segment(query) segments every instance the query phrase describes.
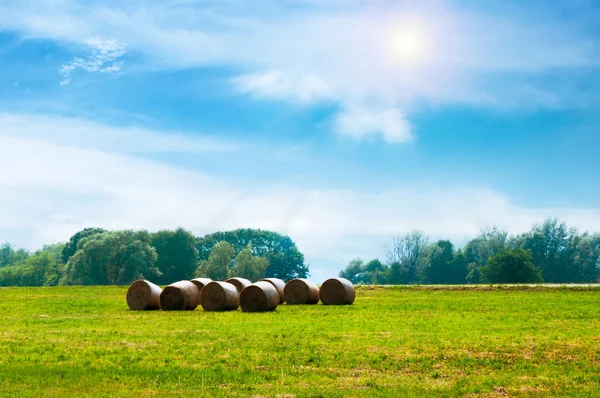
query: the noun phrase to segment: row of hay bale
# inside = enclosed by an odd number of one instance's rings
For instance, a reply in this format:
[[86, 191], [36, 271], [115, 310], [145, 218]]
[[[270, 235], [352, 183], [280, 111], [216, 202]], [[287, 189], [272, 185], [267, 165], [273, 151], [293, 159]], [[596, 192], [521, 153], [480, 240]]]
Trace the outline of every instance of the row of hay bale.
[[149, 281], [143, 280], [136, 281], [129, 287], [126, 297], [129, 308], [133, 310], [148, 310], [161, 309], [166, 311], [179, 310], [195, 310], [200, 304], [205, 311], [226, 311], [237, 310], [240, 306], [244, 312], [255, 312], [272, 311], [285, 302], [290, 305], [316, 304], [320, 301], [326, 305], [348, 305], [354, 302], [356, 295], [355, 290], [351, 282], [343, 278], [331, 278], [324, 282], [320, 288], [312, 281], [302, 278], [293, 279], [286, 284], [283, 280], [275, 278], [266, 278], [254, 283], [246, 279], [235, 277], [222, 282], [204, 278], [176, 282], [167, 286], [163, 289]]

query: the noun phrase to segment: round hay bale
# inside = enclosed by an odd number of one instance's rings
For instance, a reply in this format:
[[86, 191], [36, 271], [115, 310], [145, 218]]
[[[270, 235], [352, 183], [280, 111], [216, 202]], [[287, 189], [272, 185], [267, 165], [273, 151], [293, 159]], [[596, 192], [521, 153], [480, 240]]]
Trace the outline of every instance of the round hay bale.
[[162, 290], [160, 287], [146, 280], [138, 280], [133, 282], [129, 288], [126, 295], [127, 304], [131, 310], [153, 310], [161, 308], [159, 300]]
[[191, 282], [195, 284], [200, 291], [209, 283], [213, 280], [209, 278], [196, 278], [191, 280]]
[[275, 310], [280, 301], [280, 296], [274, 285], [266, 281], [259, 281], [245, 288], [240, 295], [240, 306], [244, 312], [262, 312]]
[[239, 293], [235, 286], [230, 283], [213, 281], [207, 284], [202, 290], [200, 300], [202, 306], [205, 311], [227, 311], [236, 310], [239, 306]]
[[160, 305], [161, 309], [166, 311], [177, 310], [193, 310], [197, 308], [200, 300], [200, 291], [195, 284], [189, 281], [181, 281], [171, 284], [164, 288], [160, 296]]
[[356, 295], [355, 288], [349, 280], [342, 278], [331, 278], [322, 283], [319, 294], [321, 302], [325, 305], [350, 305], [355, 301]]
[[265, 281], [270, 283], [275, 287], [277, 291], [280, 296], [280, 302], [278, 303], [282, 304], [285, 302], [285, 298], [284, 293], [285, 283], [283, 280], [276, 278], [264, 278], [259, 281]]
[[285, 287], [284, 290], [285, 301], [289, 304], [293, 305], [300, 304], [317, 304], [319, 301], [319, 289], [315, 283], [309, 280], [301, 278], [297, 278], [288, 282]]
[[244, 288], [252, 284], [253, 283], [249, 280], [244, 278], [236, 277], [232, 277], [234, 278], [230, 278], [225, 281], [227, 283], [233, 284], [236, 288], [239, 294], [242, 292]]

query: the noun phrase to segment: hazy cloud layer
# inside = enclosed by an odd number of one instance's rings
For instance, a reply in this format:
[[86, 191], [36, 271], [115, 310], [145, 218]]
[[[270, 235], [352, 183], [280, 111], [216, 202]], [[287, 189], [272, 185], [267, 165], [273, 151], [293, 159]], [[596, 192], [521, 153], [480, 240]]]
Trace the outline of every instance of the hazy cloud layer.
[[[61, 139], [29, 132], [17, 126], [0, 135], [0, 169], [8, 171], [0, 174], [0, 241], [7, 240], [29, 247], [38, 247], [43, 243], [66, 239], [76, 231], [89, 226], [99, 226], [107, 228], [145, 228], [153, 230], [183, 226], [199, 234], [244, 227], [272, 229], [291, 236], [307, 256], [307, 261], [326, 276], [335, 274], [350, 258], [382, 256], [382, 247], [394, 235], [420, 228], [430, 235], [448, 237], [459, 243], [485, 225], [499, 225], [514, 233], [526, 231], [532, 224], [550, 216], [557, 216], [580, 229], [594, 229], [600, 222], [600, 211], [596, 209], [538, 208], [518, 206], [500, 193], [488, 188], [461, 186], [453, 189], [407, 185], [365, 193], [352, 190], [319, 189], [282, 182], [257, 182], [249, 187], [232, 178], [224, 180], [210, 174], [184, 169], [122, 153], [116, 154], [94, 145], [87, 145], [80, 140], [76, 147]], [[48, 124], [38, 127], [58, 126], [63, 121], [47, 118]], [[96, 125], [96, 129], [104, 129], [109, 136], [113, 128]]]

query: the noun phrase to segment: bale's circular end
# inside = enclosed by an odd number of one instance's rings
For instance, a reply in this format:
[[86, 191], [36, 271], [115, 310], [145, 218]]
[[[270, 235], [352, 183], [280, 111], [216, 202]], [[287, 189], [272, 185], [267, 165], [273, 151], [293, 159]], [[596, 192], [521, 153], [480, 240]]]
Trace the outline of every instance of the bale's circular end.
[[213, 281], [209, 283], [202, 289], [200, 300], [202, 308], [206, 311], [225, 311], [236, 310], [239, 306], [239, 294], [235, 286], [230, 283]]
[[200, 292], [196, 285], [189, 281], [179, 281], [164, 288], [160, 296], [160, 308], [165, 311], [182, 310], [194, 310], [198, 306], [200, 299]]
[[224, 282], [234, 285], [239, 293], [243, 291], [245, 287], [249, 286], [253, 283], [249, 280], [244, 278], [237, 277], [233, 277], [228, 279]]
[[255, 312], [274, 311], [279, 304], [280, 296], [276, 289], [271, 283], [264, 281], [260, 281], [245, 288], [240, 295], [240, 306], [244, 312]]
[[288, 282], [285, 287], [284, 290], [285, 301], [289, 304], [293, 305], [300, 304], [317, 304], [319, 301], [319, 287], [311, 281], [301, 278], [297, 278]]
[[355, 301], [356, 295], [355, 288], [349, 280], [342, 278], [330, 278], [321, 285], [320, 292], [320, 299], [324, 305], [350, 305]]
[[159, 299], [162, 289], [156, 285], [148, 281], [142, 280], [135, 281], [129, 288], [126, 295], [127, 304], [131, 310], [146, 310], [159, 309], [160, 306]]
[[285, 297], [284, 293], [285, 283], [283, 280], [276, 278], [264, 278], [259, 281], [265, 281], [270, 283], [275, 287], [277, 291], [280, 296], [280, 302], [278, 303], [283, 304], [285, 301]]
[[190, 281], [195, 284], [197, 288], [201, 291], [206, 285], [212, 281], [212, 279], [208, 278], [197, 278], [190, 280]]

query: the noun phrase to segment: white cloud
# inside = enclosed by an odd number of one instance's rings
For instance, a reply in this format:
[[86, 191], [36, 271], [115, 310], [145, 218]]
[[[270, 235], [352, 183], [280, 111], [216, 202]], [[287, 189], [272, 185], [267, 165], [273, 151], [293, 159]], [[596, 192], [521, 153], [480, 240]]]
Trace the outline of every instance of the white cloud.
[[337, 130], [340, 135], [347, 136], [357, 140], [370, 136], [378, 134], [382, 135], [384, 140], [390, 143], [404, 143], [412, 140], [411, 126], [400, 109], [394, 108], [374, 109], [364, 106], [350, 104], [344, 106], [342, 110], [337, 116], [335, 121]]
[[549, 216], [556, 216], [584, 230], [592, 230], [600, 224], [600, 209], [538, 208], [518, 206], [500, 193], [490, 189], [465, 186], [446, 188], [399, 184], [394, 188], [366, 193], [349, 190], [314, 188], [286, 183], [255, 182], [251, 185], [136, 157], [126, 152], [112, 153], [93, 145], [87, 146], [82, 142], [75, 146], [49, 135], [29, 134], [9, 126], [0, 139], [0, 185], [0, 241], [8, 240], [32, 248], [48, 242], [65, 240], [74, 232], [88, 226], [101, 226], [107, 228], [147, 228], [153, 230], [183, 226], [199, 234], [244, 227], [271, 229], [291, 235], [314, 268], [323, 270], [319, 278], [335, 275], [348, 260], [358, 256], [368, 258], [382, 255], [382, 246], [394, 235], [420, 228], [432, 236], [443, 236], [457, 241], [476, 234], [482, 226], [496, 224], [507, 228], [514, 233], [525, 231], [533, 224]]
[[262, 72], [244, 75], [233, 78], [232, 81], [236, 89], [242, 93], [253, 95], [260, 98], [283, 100], [294, 100], [304, 104], [323, 101], [331, 98], [330, 90], [326, 83], [320, 78], [314, 75], [303, 75], [297, 76], [292, 73], [288, 73], [275, 71]]
[[119, 41], [113, 38], [103, 38], [95, 37], [87, 40], [86, 43], [91, 50], [91, 54], [85, 58], [77, 57], [71, 61], [62, 65], [60, 71], [63, 79], [59, 84], [64, 85], [69, 84], [71, 75], [76, 69], [81, 69], [88, 72], [109, 73], [115, 73], [121, 70], [123, 62], [118, 60], [126, 53], [126, 44]]
[[198, 154], [208, 152], [233, 152], [239, 146], [235, 143], [196, 134], [187, 134], [172, 132], [163, 132], [134, 127], [124, 127], [110, 126], [86, 120], [56, 116], [47, 116], [31, 114], [14, 114], [0, 113], [0, 124], [4, 128], [0, 132], [0, 136], [26, 137], [47, 140], [64, 145], [85, 148], [91, 148], [116, 152], [151, 153], [185, 153]]

